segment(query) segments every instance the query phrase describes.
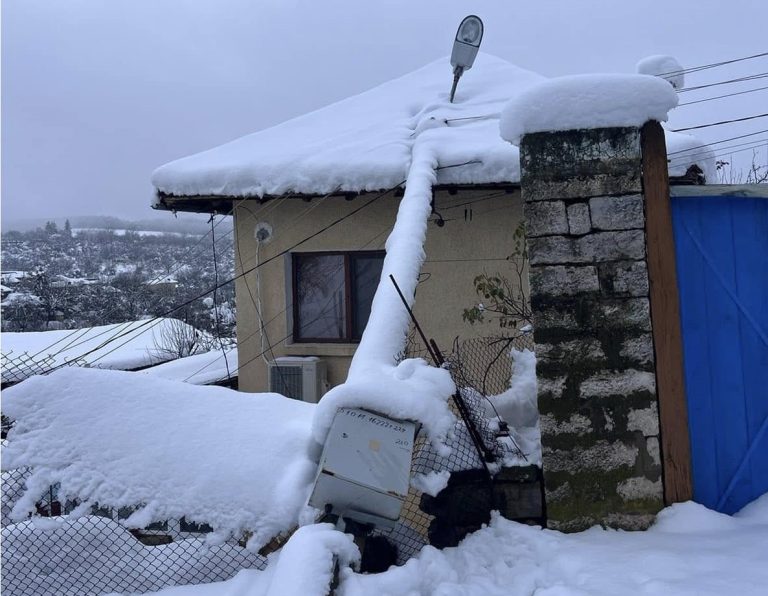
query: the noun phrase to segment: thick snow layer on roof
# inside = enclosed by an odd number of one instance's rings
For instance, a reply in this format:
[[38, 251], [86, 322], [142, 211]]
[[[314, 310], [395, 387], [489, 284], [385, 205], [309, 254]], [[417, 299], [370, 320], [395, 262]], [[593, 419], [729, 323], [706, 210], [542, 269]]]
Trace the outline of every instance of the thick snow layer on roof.
[[518, 151], [498, 137], [498, 115], [506, 101], [544, 78], [490, 55], [480, 54], [471, 70], [461, 78], [454, 104], [448, 102], [452, 71], [447, 57], [361, 94], [213, 149], [163, 165], [153, 173], [152, 182], [158, 191], [176, 195], [207, 195], [252, 196], [277, 195], [289, 192], [312, 194], [322, 194], [334, 191], [357, 191], [389, 189], [405, 181], [411, 159], [411, 149], [417, 137], [431, 139], [439, 167], [452, 166], [468, 162], [480, 162], [439, 170], [439, 183], [476, 183], [515, 182], [519, 180]]
[[33, 471], [26, 484], [28, 490], [11, 511], [11, 518], [24, 519], [46, 487], [60, 483], [60, 499], [75, 498], [84, 503], [115, 507], [144, 505], [124, 522], [129, 526], [142, 528], [153, 521], [182, 518], [211, 525], [219, 536], [251, 529], [258, 544], [296, 525], [308, 497], [316, 465], [312, 458], [311, 423], [315, 406], [274, 394], [249, 394], [218, 387], [199, 387], [136, 373], [67, 367], [47, 376], [34, 377], [3, 391], [3, 413], [15, 421], [2, 459], [4, 469], [30, 467]]
[[527, 89], [513, 98], [504, 109], [501, 118], [500, 129], [502, 137], [515, 145], [519, 145], [522, 136], [531, 133], [564, 130], [641, 126], [649, 120], [666, 121], [669, 110], [677, 106], [678, 96], [670, 84], [659, 77], [633, 74], [588, 74], [562, 77], [545, 81]]
[[198, 385], [209, 385], [224, 381], [231, 377], [237, 377], [238, 361], [237, 348], [230, 348], [225, 350], [226, 356], [219, 350], [214, 350], [202, 354], [198, 354], [175, 360], [154, 366], [138, 372], [138, 374], [145, 374], [171, 380], [180, 381]]
[[[596, 527], [581, 533], [567, 534], [516, 523], [494, 514], [490, 525], [468, 536], [458, 547], [441, 550], [428, 547], [405, 565], [376, 574], [357, 574], [348, 569], [342, 570], [337, 592], [345, 596], [462, 594], [468, 596], [508, 596], [522, 594], [549, 596], [612, 596], [632, 594], [659, 594], [681, 596], [763, 595], [768, 581], [768, 570], [764, 560], [768, 547], [768, 496], [764, 496], [734, 517], [719, 514], [692, 502], [673, 505], [660, 513], [656, 525], [646, 532], [624, 532]], [[297, 551], [313, 553], [312, 566], [338, 552], [348, 554], [342, 534], [333, 541], [324, 527], [313, 534], [305, 531], [289, 559], [278, 552], [265, 571], [244, 571], [231, 580], [215, 584], [169, 588], [157, 593], [163, 596], [265, 596], [275, 594], [295, 594], [298, 587], [320, 594], [327, 590], [327, 573], [316, 573], [314, 585], [306, 585], [301, 559], [295, 556]], [[297, 575], [276, 572], [285, 570], [291, 560]], [[313, 549], [307, 542], [317, 538]], [[283, 548], [287, 553], [293, 538]], [[324, 548], [326, 557], [317, 556]]]

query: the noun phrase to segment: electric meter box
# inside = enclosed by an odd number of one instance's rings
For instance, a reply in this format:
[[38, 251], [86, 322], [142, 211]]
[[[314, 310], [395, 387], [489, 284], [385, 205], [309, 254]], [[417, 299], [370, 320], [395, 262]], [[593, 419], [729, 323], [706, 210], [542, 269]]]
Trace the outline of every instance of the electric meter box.
[[386, 525], [393, 525], [398, 519], [409, 488], [411, 462], [416, 428], [414, 422], [395, 420], [363, 409], [353, 408], [340, 408], [336, 413], [323, 449], [319, 467], [309, 505], [319, 509], [325, 509], [326, 505], [332, 505], [334, 513], [364, 522], [369, 522], [373, 519]]

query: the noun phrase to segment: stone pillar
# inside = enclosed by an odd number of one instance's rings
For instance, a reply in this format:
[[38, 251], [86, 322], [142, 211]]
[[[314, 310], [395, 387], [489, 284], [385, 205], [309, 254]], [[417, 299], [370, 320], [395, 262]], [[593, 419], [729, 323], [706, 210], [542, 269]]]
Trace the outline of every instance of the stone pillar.
[[647, 527], [663, 504], [658, 417], [646, 254], [640, 129], [632, 127], [527, 134], [519, 144], [530, 266], [531, 304], [534, 312], [539, 404], [549, 527], [575, 532], [595, 524], [637, 530]]

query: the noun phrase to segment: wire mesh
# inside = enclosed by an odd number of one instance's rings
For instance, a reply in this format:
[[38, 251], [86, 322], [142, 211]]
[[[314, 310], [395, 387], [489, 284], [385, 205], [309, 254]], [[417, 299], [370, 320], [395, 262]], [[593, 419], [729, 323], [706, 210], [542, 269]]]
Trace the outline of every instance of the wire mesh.
[[[466, 521], [467, 527], [478, 525], [473, 522], [489, 511], [493, 500], [491, 476], [504, 462], [525, 460], [525, 456], [509, 436], [500, 432], [497, 415], [487, 397], [501, 393], [509, 387], [512, 370], [511, 349], [533, 349], [533, 340], [530, 333], [507, 337], [475, 338], [464, 340], [456, 339], [450, 353], [445, 356], [445, 366], [450, 372], [459, 393], [449, 404], [457, 420], [452, 433], [444, 448], [436, 447], [420, 436], [415, 443], [411, 472], [415, 477], [449, 473], [448, 483], [468, 487], [467, 494], [472, 496], [463, 501], [464, 511], [451, 511], [446, 514], [444, 503], [412, 486], [405, 501], [399, 522], [391, 531], [375, 531], [391, 541], [397, 547], [397, 563], [402, 564], [417, 553], [425, 545], [445, 546], [456, 542], [456, 522]], [[410, 333], [405, 351], [398, 358], [429, 358], [428, 350]], [[484, 458], [471, 436], [469, 426], [474, 426], [482, 443], [492, 455], [495, 461], [489, 464]], [[459, 401], [463, 401], [469, 425], [462, 418]]]
[[229, 579], [242, 569], [266, 567], [266, 559], [233, 540], [220, 544], [207, 544], [205, 538], [210, 529], [181, 519], [153, 524], [140, 531], [130, 531], [119, 523], [130, 515], [130, 509], [93, 508], [89, 515], [71, 519], [57, 516], [71, 512], [77, 504], [58, 502], [56, 487], [50, 487], [36, 504], [36, 512], [41, 517], [16, 523], [11, 520], [11, 510], [24, 491], [29, 469], [17, 469], [2, 472], [2, 573], [1, 590], [4, 596], [78, 596], [116, 592], [143, 593], [174, 585], [207, 583]]
[[2, 354], [0, 365], [2, 372], [2, 384], [3, 388], [15, 384], [35, 375], [46, 374], [55, 368], [56, 364], [55, 358], [50, 355], [31, 355], [26, 352], [16, 355], [12, 352]]

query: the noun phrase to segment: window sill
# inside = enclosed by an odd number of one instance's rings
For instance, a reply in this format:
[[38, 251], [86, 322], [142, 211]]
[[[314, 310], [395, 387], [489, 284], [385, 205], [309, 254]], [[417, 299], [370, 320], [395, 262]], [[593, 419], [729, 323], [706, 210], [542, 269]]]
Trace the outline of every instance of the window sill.
[[288, 343], [283, 348], [285, 355], [292, 356], [326, 356], [349, 357], [353, 356], [359, 344], [329, 343]]

